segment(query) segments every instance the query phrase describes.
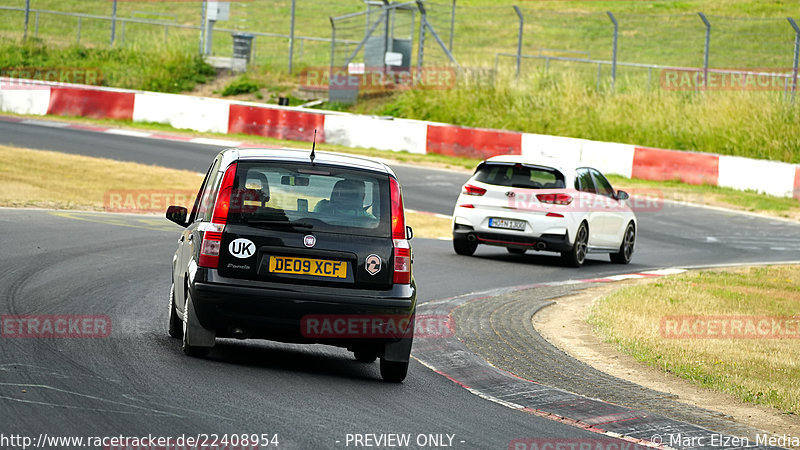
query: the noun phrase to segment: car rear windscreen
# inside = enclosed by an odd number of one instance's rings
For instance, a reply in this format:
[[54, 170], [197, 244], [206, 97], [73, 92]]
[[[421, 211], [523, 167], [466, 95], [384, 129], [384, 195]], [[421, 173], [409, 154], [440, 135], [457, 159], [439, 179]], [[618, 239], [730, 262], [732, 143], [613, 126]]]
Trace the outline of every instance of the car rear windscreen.
[[514, 164], [485, 163], [480, 165], [476, 171], [475, 179], [481, 182], [494, 185], [530, 189], [558, 189], [565, 188], [565, 183], [563, 174], [558, 170], [550, 168], [530, 165]]
[[313, 230], [374, 236], [389, 237], [391, 224], [389, 178], [387, 174], [321, 165], [276, 163], [272, 162], [239, 162], [228, 222], [268, 227], [278, 222], [294, 222], [313, 226]]

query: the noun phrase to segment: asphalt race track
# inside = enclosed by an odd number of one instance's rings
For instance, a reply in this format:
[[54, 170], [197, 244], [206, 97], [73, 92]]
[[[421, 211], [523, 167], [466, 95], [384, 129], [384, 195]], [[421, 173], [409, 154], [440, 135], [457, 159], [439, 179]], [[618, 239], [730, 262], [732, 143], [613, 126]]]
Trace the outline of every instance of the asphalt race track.
[[[256, 341], [220, 340], [208, 360], [184, 357], [179, 342], [166, 336], [166, 315], [170, 263], [180, 228], [158, 217], [93, 213], [1, 209], [0, 315], [42, 314], [106, 315], [112, 322], [110, 337], [89, 339], [46, 339], [2, 338], [0, 348], [0, 422], [3, 434], [66, 436], [164, 436], [235, 433], [278, 435], [281, 448], [347, 448], [348, 433], [405, 433], [453, 436], [453, 448], [508, 448], [512, 440], [530, 438], [597, 438], [597, 434], [486, 401], [414, 361], [403, 385], [381, 382], [377, 364], [359, 364], [344, 350], [319, 346], [298, 346]], [[421, 303], [495, 288], [574, 279], [594, 278], [667, 267], [796, 260], [800, 251], [800, 226], [789, 222], [669, 203], [656, 211], [639, 213], [640, 229], [634, 261], [628, 266], [612, 265], [606, 255], [593, 256], [582, 269], [563, 268], [551, 254], [508, 255], [504, 249], [480, 248], [474, 258], [455, 256], [448, 241], [414, 239], [415, 269]], [[0, 121], [0, 144], [84, 154], [204, 172], [217, 147]], [[406, 208], [449, 214], [467, 173], [395, 166], [404, 188]]]

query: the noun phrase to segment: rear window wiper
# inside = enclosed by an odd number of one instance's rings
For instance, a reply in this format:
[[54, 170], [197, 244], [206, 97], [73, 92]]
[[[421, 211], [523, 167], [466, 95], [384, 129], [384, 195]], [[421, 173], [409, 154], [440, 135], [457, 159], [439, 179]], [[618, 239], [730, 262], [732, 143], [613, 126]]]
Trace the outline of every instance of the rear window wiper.
[[309, 229], [313, 228], [313, 224], [306, 222], [296, 222], [276, 220], [247, 220], [247, 224], [259, 225], [274, 226], [283, 226], [295, 228], [305, 228]]

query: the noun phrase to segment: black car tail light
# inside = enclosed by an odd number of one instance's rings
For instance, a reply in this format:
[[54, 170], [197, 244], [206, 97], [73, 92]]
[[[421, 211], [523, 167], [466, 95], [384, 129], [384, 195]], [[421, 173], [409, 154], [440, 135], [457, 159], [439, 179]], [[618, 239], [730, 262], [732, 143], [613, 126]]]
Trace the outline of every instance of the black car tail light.
[[408, 241], [406, 238], [406, 230], [401, 190], [398, 182], [395, 178], [390, 178], [391, 204], [391, 215], [394, 265], [393, 269], [393, 283], [398, 284], [411, 284], [411, 249]]
[[231, 202], [231, 197], [237, 167], [237, 163], [232, 163], [227, 169], [223, 177], [216, 200], [212, 216], [211, 227], [205, 229], [203, 233], [202, 241], [199, 258], [198, 266], [209, 268], [218, 268], [221, 242], [225, 224], [226, 224]]

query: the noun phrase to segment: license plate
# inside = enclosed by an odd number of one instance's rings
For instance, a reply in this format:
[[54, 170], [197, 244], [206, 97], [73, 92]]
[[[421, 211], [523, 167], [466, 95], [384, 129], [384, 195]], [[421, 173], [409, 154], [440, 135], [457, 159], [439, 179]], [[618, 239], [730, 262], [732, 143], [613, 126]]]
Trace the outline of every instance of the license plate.
[[515, 230], [522, 231], [525, 229], [526, 223], [525, 221], [514, 220], [508, 219], [494, 218], [490, 218], [489, 223], [489, 227], [494, 228], [498, 228]]
[[270, 256], [269, 261], [269, 272], [273, 273], [306, 275], [335, 278], [347, 278], [347, 262], [305, 258], [274, 256]]

